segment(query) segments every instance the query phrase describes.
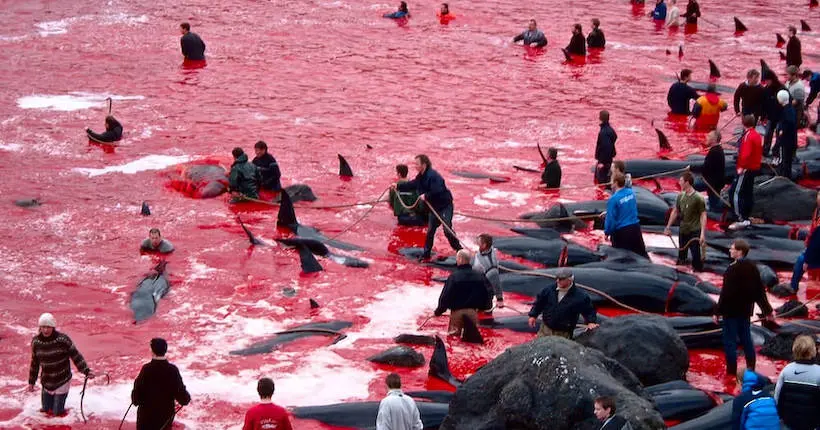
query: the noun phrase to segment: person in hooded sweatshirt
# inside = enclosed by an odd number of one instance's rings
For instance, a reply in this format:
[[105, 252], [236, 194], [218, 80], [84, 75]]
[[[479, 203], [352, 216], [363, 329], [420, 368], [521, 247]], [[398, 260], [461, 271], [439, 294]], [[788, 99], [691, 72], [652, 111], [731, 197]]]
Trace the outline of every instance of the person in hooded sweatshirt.
[[777, 140], [773, 151], [781, 161], [778, 167], [778, 175], [791, 179], [792, 171], [792, 164], [795, 152], [797, 148], [797, 132], [798, 116], [795, 108], [791, 102], [791, 98], [787, 90], [781, 90], [778, 94], [778, 102], [783, 106], [783, 110], [777, 136]]
[[691, 80], [692, 70], [688, 69], [682, 69], [679, 75], [679, 80], [670, 87], [667, 97], [667, 102], [672, 114], [681, 115], [690, 115], [690, 100], [696, 100], [700, 97], [696, 90], [687, 84]]
[[581, 24], [575, 24], [572, 31], [572, 36], [570, 41], [568, 45], [565, 49], [569, 54], [581, 56], [586, 56], [586, 44], [584, 36], [582, 30]]
[[281, 172], [276, 160], [268, 151], [267, 144], [263, 141], [259, 141], [254, 145], [255, 155], [256, 155], [252, 162], [259, 171], [261, 179], [260, 184], [260, 188], [272, 191], [281, 191]]
[[789, 37], [786, 48], [786, 60], [787, 66], [794, 66], [799, 68], [802, 63], [802, 52], [801, 43], [796, 34], [797, 31], [795, 26], [789, 26], [788, 31]]
[[237, 147], [232, 150], [234, 161], [231, 167], [229, 178], [229, 185], [233, 198], [232, 202], [239, 202], [247, 198], [254, 199], [259, 199], [258, 190], [260, 179], [259, 170], [249, 161], [246, 153], [241, 148]]
[[747, 72], [747, 79], [738, 86], [734, 94], [734, 101], [733, 105], [735, 114], [749, 115], [753, 115], [757, 121], [763, 114], [764, 87], [760, 83], [760, 71], [753, 69]]
[[587, 42], [588, 48], [593, 48], [600, 49], [605, 48], [606, 42], [604, 32], [600, 28], [600, 20], [596, 18], [591, 20], [592, 25], [592, 29], [587, 36]]
[[780, 417], [790, 430], [815, 430], [820, 428], [820, 365], [816, 364], [817, 348], [814, 338], [807, 335], [796, 336], [792, 349], [794, 361], [790, 363], [781, 371], [776, 384], [774, 395]]
[[742, 384], [741, 393], [732, 401], [732, 430], [781, 430], [775, 399], [763, 388], [772, 383], [767, 378], [751, 370], [741, 369], [737, 376], [738, 382]]
[[535, 19], [531, 19], [528, 24], [528, 29], [520, 34], [514, 37], [513, 44], [522, 41], [525, 46], [538, 47], [540, 48], [546, 46], [548, 42], [543, 32], [537, 28], [537, 23]]
[[607, 203], [607, 208], [604, 231], [605, 235], [611, 238], [612, 245], [617, 248], [625, 249], [648, 258], [643, 239], [638, 217], [637, 202], [633, 189], [625, 186], [625, 179], [623, 175], [617, 174], [612, 179], [612, 187], [613, 193]]
[[496, 299], [496, 306], [500, 308], [504, 308], [503, 288], [502, 290], [499, 268], [499, 262], [496, 250], [493, 246], [493, 237], [488, 234], [480, 234], [477, 241], [479, 246], [479, 252], [474, 255], [472, 265], [473, 269], [477, 272], [485, 276], [492, 287], [492, 292]]
[[182, 35], [181, 40], [180, 39], [182, 53], [185, 60], [194, 61], [204, 61], [205, 59], [204, 53], [206, 49], [206, 46], [203, 40], [197, 34], [190, 31], [190, 24], [186, 22], [180, 23], [180, 31]]
[[166, 341], [161, 338], [155, 338], [150, 341], [152, 356], [151, 361], [143, 366], [135, 381], [131, 396], [132, 403], [137, 407], [137, 430], [164, 430], [172, 427], [176, 407], [175, 401], [184, 407], [190, 403], [191, 398], [183, 382], [178, 368], [167, 360], [166, 355], [168, 346]]
[[653, 20], [660, 21], [665, 21], [667, 16], [667, 7], [663, 0], [657, 0], [656, 5], [654, 9], [650, 14]]
[[706, 94], [698, 98], [694, 106], [692, 114], [696, 118], [695, 125], [695, 129], [710, 131], [716, 128], [719, 122], [720, 116], [720, 112], [724, 111], [728, 109], [728, 105], [726, 101], [722, 100], [717, 92], [715, 83], [709, 83]]
[[667, 27], [677, 27], [681, 24], [679, 23], [680, 11], [677, 5], [677, 0], [670, 0], [671, 7], [667, 14], [665, 25]]
[[409, 17], [409, 12], [407, 4], [405, 1], [401, 1], [400, 5], [396, 11], [392, 13], [388, 13], [383, 15], [384, 18], [397, 19]]
[[95, 375], [88, 366], [82, 356], [68, 336], [56, 330], [56, 318], [50, 313], [43, 313], [38, 320], [39, 334], [32, 339], [31, 344], [32, 349], [28, 384], [28, 390], [32, 393], [35, 389], [35, 384], [39, 376], [42, 385], [41, 400], [41, 412], [51, 415], [61, 417], [66, 415], [65, 404], [70, 389], [72, 376], [70, 363], [73, 362], [79, 371], [89, 379], [93, 379]]
[[123, 127], [113, 116], [109, 115], [105, 119], [105, 130], [102, 134], [95, 133], [91, 128], [86, 128], [86, 132], [89, 138], [95, 141], [100, 142], [109, 143], [116, 142], [122, 139]]

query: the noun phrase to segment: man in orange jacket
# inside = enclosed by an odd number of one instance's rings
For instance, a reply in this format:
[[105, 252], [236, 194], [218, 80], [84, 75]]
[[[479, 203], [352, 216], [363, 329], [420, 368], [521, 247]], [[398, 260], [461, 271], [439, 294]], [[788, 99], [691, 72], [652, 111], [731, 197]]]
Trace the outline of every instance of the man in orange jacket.
[[740, 140], [737, 159], [737, 176], [730, 191], [733, 207], [738, 220], [728, 227], [733, 230], [745, 228], [750, 225], [749, 216], [754, 204], [753, 190], [754, 186], [754, 179], [761, 167], [762, 157], [762, 139], [760, 135], [755, 129], [755, 119], [753, 115], [747, 115], [742, 118], [745, 130]]
[[719, 121], [720, 113], [728, 109], [728, 103], [720, 98], [719, 94], [717, 93], [715, 84], [709, 84], [707, 88], [707, 93], [699, 98], [694, 105], [692, 114], [696, 119], [695, 125], [696, 129], [704, 131], [709, 131], [716, 129]]

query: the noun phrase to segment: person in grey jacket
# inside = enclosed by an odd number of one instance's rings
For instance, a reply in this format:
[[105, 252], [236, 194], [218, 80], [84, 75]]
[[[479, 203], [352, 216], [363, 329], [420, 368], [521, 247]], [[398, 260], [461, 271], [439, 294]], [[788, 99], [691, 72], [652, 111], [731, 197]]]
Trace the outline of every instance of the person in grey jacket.
[[528, 24], [528, 29], [512, 39], [514, 43], [522, 41], [525, 46], [533, 46], [541, 48], [547, 45], [547, 40], [543, 32], [537, 29], [537, 24], [535, 19], [531, 19]]
[[801, 335], [796, 338], [792, 348], [793, 356], [795, 361], [787, 365], [780, 374], [777, 381], [774, 395], [781, 420], [792, 430], [814, 430], [820, 427], [820, 365], [816, 364], [817, 349], [814, 339], [807, 335]]
[[493, 289], [493, 294], [496, 299], [496, 306], [500, 308], [504, 308], [503, 290], [502, 292], [499, 266], [499, 262], [496, 250], [493, 246], [493, 239], [491, 235], [487, 234], [480, 234], [478, 238], [479, 252], [474, 255], [472, 266], [475, 271], [481, 273], [486, 277]]

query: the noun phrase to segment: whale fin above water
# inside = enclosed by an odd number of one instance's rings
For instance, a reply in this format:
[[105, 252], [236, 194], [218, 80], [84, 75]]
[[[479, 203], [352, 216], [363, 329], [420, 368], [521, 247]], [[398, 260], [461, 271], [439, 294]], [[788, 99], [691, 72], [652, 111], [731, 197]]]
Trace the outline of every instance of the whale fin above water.
[[771, 80], [776, 79], [776, 75], [773, 71], [763, 59], [760, 60], [761, 68], [761, 80]]
[[721, 74], [718, 68], [714, 62], [710, 59], [709, 59], [710, 77], [713, 78], [720, 78]]
[[320, 306], [318, 302], [315, 299], [311, 298], [309, 300], [310, 308], [313, 309], [318, 309]]
[[780, 33], [776, 33], [777, 43], [777, 45], [781, 45], [786, 43], [786, 41]]
[[548, 163], [547, 162], [547, 159], [544, 154], [540, 146], [540, 143], [537, 143], [537, 148], [540, 156], [544, 164]]
[[286, 227], [294, 231], [298, 226], [298, 221], [296, 217], [294, 208], [290, 196], [286, 192], [281, 194], [281, 198], [279, 211], [277, 217], [277, 225], [281, 227]]
[[429, 362], [429, 366], [428, 375], [436, 377], [451, 384], [455, 387], [459, 387], [461, 385], [461, 381], [457, 380], [451, 373], [447, 357], [446, 348], [441, 338], [436, 336], [435, 348]]
[[318, 272], [323, 271], [323, 267], [319, 263], [313, 254], [307, 246], [303, 245], [300, 245], [296, 247], [298, 251], [300, 259], [301, 268], [304, 273], [314, 273]]
[[779, 56], [781, 61], [785, 61], [787, 57], [786, 56], [782, 51], [779, 51]]
[[800, 21], [801, 25], [801, 31], [808, 32], [812, 31], [810, 26], [809, 25], [806, 21], [801, 19]]
[[354, 176], [351, 168], [347, 161], [341, 154], [337, 154], [338, 159], [340, 164], [339, 169], [339, 176], [346, 177], [352, 177]]
[[666, 136], [660, 129], [656, 128], [655, 129], [656, 133], [657, 133], [659, 144], [659, 148], [662, 150], [671, 150], [672, 148]]
[[261, 241], [256, 238], [251, 231], [247, 228], [243, 222], [240, 217], [237, 217], [237, 221], [238, 221], [241, 227], [247, 236], [251, 245], [264, 245], [264, 242]]
[[737, 17], [733, 17], [735, 26], [735, 31], [738, 32], [744, 32], [748, 30], [748, 29]]
[[151, 214], [149, 206], [147, 203], [148, 202], [143, 201], [141, 207], [141, 215], [146, 216], [150, 216]]
[[682, 45], [679, 45], [678, 55], [680, 59], [684, 55]]

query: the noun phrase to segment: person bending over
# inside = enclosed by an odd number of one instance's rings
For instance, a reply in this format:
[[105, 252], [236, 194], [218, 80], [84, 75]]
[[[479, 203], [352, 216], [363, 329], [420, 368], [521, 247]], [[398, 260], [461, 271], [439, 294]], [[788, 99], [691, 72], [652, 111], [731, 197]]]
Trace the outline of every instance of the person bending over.
[[105, 130], [102, 134], [95, 133], [92, 129], [88, 128], [86, 130], [88, 137], [95, 141], [107, 143], [116, 142], [122, 139], [123, 127], [113, 116], [109, 115], [105, 117]]
[[525, 46], [540, 47], [546, 46], [548, 42], [543, 32], [538, 30], [536, 20], [531, 18], [528, 25], [528, 29], [517, 36], [512, 40], [515, 43], [522, 41]]

